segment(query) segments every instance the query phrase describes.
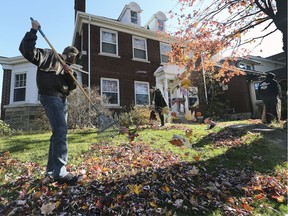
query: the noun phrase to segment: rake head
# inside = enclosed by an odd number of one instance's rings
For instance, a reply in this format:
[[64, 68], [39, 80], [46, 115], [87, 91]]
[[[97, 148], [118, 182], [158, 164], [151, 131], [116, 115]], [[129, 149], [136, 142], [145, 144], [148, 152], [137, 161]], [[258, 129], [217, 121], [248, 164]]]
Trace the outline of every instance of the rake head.
[[101, 133], [108, 129], [109, 128], [113, 127], [114, 131], [115, 130], [117, 129], [116, 125], [118, 122], [113, 119], [113, 118], [100, 113], [98, 117], [98, 127], [99, 125], [97, 133]]

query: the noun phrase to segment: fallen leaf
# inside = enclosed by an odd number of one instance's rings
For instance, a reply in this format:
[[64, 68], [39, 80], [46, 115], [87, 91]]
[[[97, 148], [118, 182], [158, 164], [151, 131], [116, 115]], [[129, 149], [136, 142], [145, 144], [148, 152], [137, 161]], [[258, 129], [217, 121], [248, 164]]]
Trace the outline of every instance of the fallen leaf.
[[184, 146], [183, 140], [179, 139], [173, 139], [169, 141], [172, 145], [178, 146], [181, 147], [179, 146]]
[[46, 203], [48, 204], [43, 203], [41, 209], [41, 214], [48, 215], [52, 214], [52, 213], [56, 207], [56, 203]]

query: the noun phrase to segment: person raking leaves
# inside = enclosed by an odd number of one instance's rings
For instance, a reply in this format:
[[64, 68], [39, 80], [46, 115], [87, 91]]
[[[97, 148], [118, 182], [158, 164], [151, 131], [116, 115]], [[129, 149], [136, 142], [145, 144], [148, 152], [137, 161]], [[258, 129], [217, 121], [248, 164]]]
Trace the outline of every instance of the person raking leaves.
[[30, 62], [37, 66], [37, 73], [36, 80], [41, 103], [49, 120], [52, 131], [52, 134], [50, 138], [50, 143], [48, 156], [48, 160], [46, 168], [46, 175], [48, 178], [61, 184], [65, 183], [69, 185], [75, 184], [79, 178], [67, 171], [66, 167], [68, 159], [68, 131], [67, 120], [68, 112], [67, 97], [70, 93], [70, 92], [76, 88], [75, 82], [72, 76], [77, 74], [70, 69], [69, 65], [75, 64], [79, 53], [77, 49], [73, 46], [69, 46], [65, 48], [61, 56], [63, 60], [62, 64], [57, 58], [55, 52], [50, 49], [35, 48], [37, 37], [37, 31], [40, 30], [40, 24], [35, 20], [31, 21], [32, 26], [31, 30], [26, 33], [20, 44], [19, 49], [22, 55]]
[[274, 79], [276, 74], [272, 73], [267, 73], [266, 78], [261, 82], [260, 83], [258, 88], [258, 92], [265, 106], [264, 113], [266, 118], [266, 122], [267, 124], [271, 124], [272, 120], [276, 120], [279, 124], [280, 119], [280, 115], [281, 111], [277, 112], [277, 107], [280, 107], [281, 103], [281, 87], [278, 82]]
[[158, 112], [161, 123], [159, 126], [161, 127], [164, 126], [165, 122], [164, 115], [163, 111], [164, 107], [167, 107], [167, 104], [160, 90], [160, 89], [153, 87], [152, 90], [153, 95], [154, 93], [153, 99], [154, 97], [153, 101], [155, 106], [155, 110]]

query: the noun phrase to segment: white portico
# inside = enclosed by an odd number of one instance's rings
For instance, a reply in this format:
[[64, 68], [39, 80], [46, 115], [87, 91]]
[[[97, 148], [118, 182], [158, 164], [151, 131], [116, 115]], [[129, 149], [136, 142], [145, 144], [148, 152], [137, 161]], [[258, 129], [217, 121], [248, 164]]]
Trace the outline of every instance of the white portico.
[[192, 112], [189, 111], [189, 106], [191, 106], [188, 101], [194, 100], [193, 102], [197, 101], [196, 103], [199, 101], [198, 96], [197, 88], [192, 88], [189, 92], [185, 89], [184, 88], [179, 86], [181, 82], [181, 80], [177, 79], [177, 75], [178, 75], [182, 74], [185, 70], [184, 68], [181, 68], [175, 65], [170, 65], [166, 64], [168, 65], [160, 66], [154, 73], [154, 74], [156, 81], [156, 88], [160, 89], [161, 92], [169, 107], [171, 112], [175, 112], [177, 115], [182, 114], [188, 115]]

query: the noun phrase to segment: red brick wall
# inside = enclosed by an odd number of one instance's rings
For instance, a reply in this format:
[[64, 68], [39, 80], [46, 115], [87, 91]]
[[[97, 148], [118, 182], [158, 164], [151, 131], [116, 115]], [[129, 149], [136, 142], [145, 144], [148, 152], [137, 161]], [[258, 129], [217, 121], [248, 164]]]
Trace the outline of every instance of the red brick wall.
[[[118, 50], [120, 58], [116, 58], [107, 56], [99, 55], [100, 49], [100, 28], [96, 26], [91, 25], [90, 31], [91, 31], [91, 78], [91, 86], [100, 86], [100, 77], [119, 79], [120, 91], [120, 105], [124, 108], [128, 108], [132, 105], [134, 105], [134, 81], [142, 81], [149, 82], [150, 86], [155, 85], [155, 78], [153, 74], [160, 65], [160, 46], [159, 41], [151, 40], [147, 39], [147, 46], [149, 63], [132, 60], [133, 56], [132, 43], [132, 35], [118, 31]], [[88, 61], [87, 56], [83, 56], [83, 69], [87, 70]], [[88, 47], [87, 40], [84, 40], [84, 50], [87, 50], [88, 55]], [[83, 36], [87, 38], [87, 26], [84, 26], [85, 30]], [[87, 83], [87, 78], [82, 81]]]
[[250, 94], [248, 84], [246, 80], [246, 76], [234, 76], [230, 81], [228, 84], [228, 91], [226, 91], [226, 99], [230, 101], [231, 108], [234, 108], [236, 113], [239, 113], [252, 112]]
[[75, 0], [74, 3], [75, 16], [75, 20], [76, 18], [77, 11], [85, 12], [86, 8], [86, 0]]
[[5, 114], [4, 109], [4, 105], [8, 105], [9, 104], [10, 96], [11, 79], [11, 70], [4, 70], [3, 77], [2, 95], [1, 104], [1, 119], [4, 120]]

